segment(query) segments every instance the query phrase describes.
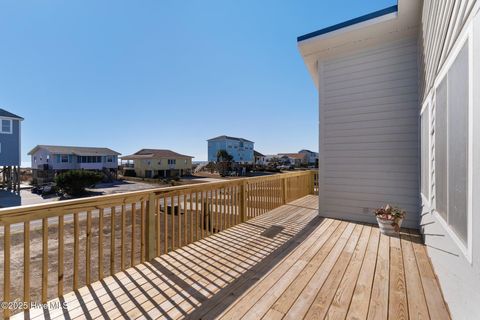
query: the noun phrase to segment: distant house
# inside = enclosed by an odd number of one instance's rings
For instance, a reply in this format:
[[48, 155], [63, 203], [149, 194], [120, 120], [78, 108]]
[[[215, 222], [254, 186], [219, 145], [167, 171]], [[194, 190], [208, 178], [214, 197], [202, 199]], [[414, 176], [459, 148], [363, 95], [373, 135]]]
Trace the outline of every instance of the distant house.
[[24, 119], [21, 117], [3, 109], [0, 109], [0, 164], [2, 176], [2, 186], [15, 189], [15, 190], [19, 189], [19, 174], [21, 158], [21, 123]]
[[40, 183], [37, 178], [43, 177], [45, 182], [49, 180], [41, 171], [55, 172], [55, 173], [68, 170], [82, 169], [108, 172], [112, 174], [116, 175], [118, 167], [118, 156], [121, 154], [108, 148], [90, 147], [62, 146], [42, 145], [38, 145], [27, 154], [31, 156], [31, 165], [33, 173], [33, 178], [34, 182]]
[[160, 149], [141, 149], [141, 150], [131, 155], [125, 156], [120, 159], [123, 161], [133, 161], [133, 167], [129, 167], [125, 170], [134, 170], [136, 176], [146, 178], [153, 178], [157, 177], [162, 178], [187, 175], [192, 173], [192, 161], [193, 157], [191, 156], [180, 154], [170, 150]]
[[315, 164], [316, 166], [318, 163], [318, 152], [311, 151], [306, 149], [303, 149], [298, 152], [300, 154], [306, 154], [307, 158], [307, 163], [311, 165]]
[[[270, 165], [274, 159], [280, 160], [280, 156], [275, 154], [271, 154], [269, 155], [263, 155], [255, 160], [257, 165], [261, 165], [266, 166]], [[277, 162], [279, 161], [274, 161]]]
[[265, 163], [265, 155], [264, 155], [259, 152], [255, 150], [254, 151], [254, 161], [256, 165], [264, 165]]
[[237, 138], [224, 135], [222, 136], [216, 137], [208, 140], [208, 161], [213, 162], [217, 161], [217, 152], [220, 150], [225, 150], [233, 157], [233, 161], [238, 163], [245, 164], [253, 164], [255, 160], [254, 155], [254, 142], [243, 138]]
[[303, 153], [281, 153], [277, 156], [285, 163], [288, 163], [293, 166], [298, 167], [308, 164], [307, 158], [307, 154]]

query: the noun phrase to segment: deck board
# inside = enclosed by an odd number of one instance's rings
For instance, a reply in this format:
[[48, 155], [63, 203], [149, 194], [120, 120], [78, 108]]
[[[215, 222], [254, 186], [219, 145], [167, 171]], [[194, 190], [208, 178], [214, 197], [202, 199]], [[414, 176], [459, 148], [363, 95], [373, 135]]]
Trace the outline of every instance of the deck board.
[[168, 319], [300, 319], [449, 319], [449, 313], [425, 249], [417, 232], [413, 230], [402, 230], [400, 237], [386, 237], [373, 225], [323, 218], [318, 216], [318, 197], [307, 196], [224, 231], [129, 269], [65, 295], [61, 300], [67, 302], [68, 310], [33, 310], [28, 314], [17, 314], [13, 318], [23, 319], [25, 315], [33, 319], [133, 318]]

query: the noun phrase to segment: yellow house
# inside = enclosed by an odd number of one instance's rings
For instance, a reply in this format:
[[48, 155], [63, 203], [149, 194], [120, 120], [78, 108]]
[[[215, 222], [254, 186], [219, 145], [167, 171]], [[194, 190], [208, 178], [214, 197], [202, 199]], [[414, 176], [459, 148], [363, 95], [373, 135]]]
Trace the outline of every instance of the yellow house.
[[133, 160], [133, 168], [127, 165], [126, 170], [134, 170], [137, 177], [150, 178], [162, 178], [186, 175], [191, 173], [192, 169], [192, 156], [183, 155], [170, 150], [160, 149], [141, 149], [141, 150], [131, 155], [122, 157], [122, 161], [126, 161], [129, 163]]

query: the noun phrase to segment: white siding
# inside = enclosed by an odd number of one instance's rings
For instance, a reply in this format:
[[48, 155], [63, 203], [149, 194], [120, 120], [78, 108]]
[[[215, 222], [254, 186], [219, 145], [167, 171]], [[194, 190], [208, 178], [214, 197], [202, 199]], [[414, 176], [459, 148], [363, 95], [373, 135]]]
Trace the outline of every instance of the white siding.
[[[450, 229], [435, 210], [435, 206], [440, 210], [438, 187], [442, 181], [442, 175], [435, 171], [435, 166], [439, 167], [439, 160], [435, 156], [435, 152], [441, 148], [437, 141], [439, 136], [443, 132], [435, 132], [432, 145], [431, 162], [432, 166], [430, 187], [431, 193], [429, 201], [423, 203], [421, 224], [425, 242], [433, 265], [452, 315], [453, 319], [480, 319], [480, 289], [480, 223], [479, 219], [480, 205], [480, 141], [480, 126], [476, 125], [480, 120], [480, 90], [473, 90], [471, 110], [474, 112], [469, 116], [473, 132], [471, 159], [472, 171], [468, 178], [471, 184], [470, 196], [472, 208], [471, 224], [471, 247], [465, 251]], [[433, 124], [442, 120], [442, 115], [438, 113], [440, 97], [431, 94], [435, 92], [435, 84], [439, 84], [443, 70], [451, 59], [456, 47], [460, 47], [462, 34], [470, 29], [474, 20], [472, 56], [469, 58], [472, 63], [470, 71], [472, 83], [470, 88], [480, 88], [480, 17], [478, 10], [479, 3], [475, 0], [440, 1], [434, 0], [425, 0], [422, 18], [423, 31], [422, 29], [424, 51], [423, 55], [425, 68], [423, 76], [424, 81], [421, 85], [424, 89], [424, 104], [431, 95], [436, 103], [433, 104], [433, 115], [437, 113], [432, 119]], [[454, 185], [449, 181], [444, 181], [450, 188]], [[446, 20], [437, 12], [445, 12]]]
[[424, 82], [421, 87], [425, 88], [423, 96], [425, 98], [432, 87], [439, 70], [445, 62], [448, 55], [451, 51], [460, 33], [472, 11], [477, 0], [424, 0], [422, 15], [422, 35], [424, 74]]
[[417, 38], [412, 38], [386, 43], [373, 47], [352, 52], [345, 56], [330, 58], [319, 62], [320, 92], [320, 176], [322, 188], [320, 199], [321, 215], [339, 218], [371, 222], [375, 221], [372, 210], [387, 203], [400, 206], [409, 212], [404, 225], [411, 227], [418, 227], [419, 217], [419, 193], [418, 78], [417, 63], [418, 51]]

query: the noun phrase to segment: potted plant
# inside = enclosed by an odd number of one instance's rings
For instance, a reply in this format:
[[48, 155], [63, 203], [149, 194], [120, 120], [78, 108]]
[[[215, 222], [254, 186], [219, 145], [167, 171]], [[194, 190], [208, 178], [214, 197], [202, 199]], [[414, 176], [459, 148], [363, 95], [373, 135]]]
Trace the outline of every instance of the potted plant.
[[385, 207], [379, 208], [374, 211], [381, 233], [386, 235], [391, 236], [398, 234], [403, 220], [406, 215], [406, 211], [400, 208], [392, 206], [388, 204]]

